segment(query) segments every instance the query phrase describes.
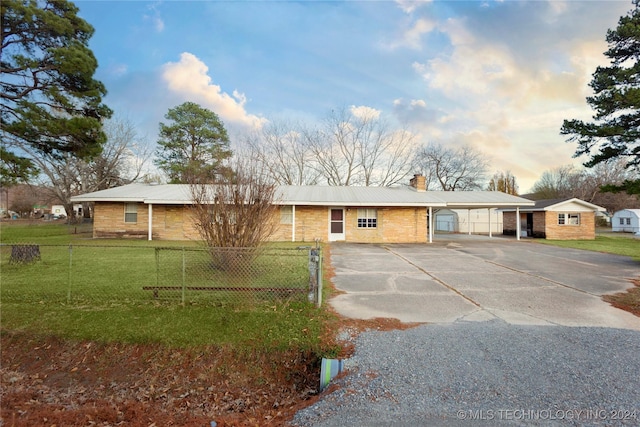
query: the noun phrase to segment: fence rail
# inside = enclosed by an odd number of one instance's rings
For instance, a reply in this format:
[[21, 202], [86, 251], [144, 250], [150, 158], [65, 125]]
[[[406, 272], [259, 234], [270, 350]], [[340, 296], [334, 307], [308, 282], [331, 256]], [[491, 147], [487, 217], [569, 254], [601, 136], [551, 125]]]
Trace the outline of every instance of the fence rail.
[[1, 302], [61, 303], [79, 305], [96, 305], [126, 303], [156, 303], [174, 302], [203, 305], [248, 304], [265, 301], [309, 301], [319, 305], [321, 301], [321, 251], [319, 247], [288, 248], [227, 248], [157, 247], [91, 245], [38, 245], [19, 243], [0, 245], [0, 266], [2, 270]]

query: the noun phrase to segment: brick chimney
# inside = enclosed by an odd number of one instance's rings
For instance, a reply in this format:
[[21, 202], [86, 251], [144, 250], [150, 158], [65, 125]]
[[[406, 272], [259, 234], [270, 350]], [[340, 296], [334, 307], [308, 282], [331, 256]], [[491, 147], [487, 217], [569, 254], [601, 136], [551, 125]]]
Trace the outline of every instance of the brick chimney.
[[426, 179], [423, 175], [419, 174], [414, 174], [414, 176], [410, 181], [410, 185], [420, 192], [425, 192], [426, 190]]

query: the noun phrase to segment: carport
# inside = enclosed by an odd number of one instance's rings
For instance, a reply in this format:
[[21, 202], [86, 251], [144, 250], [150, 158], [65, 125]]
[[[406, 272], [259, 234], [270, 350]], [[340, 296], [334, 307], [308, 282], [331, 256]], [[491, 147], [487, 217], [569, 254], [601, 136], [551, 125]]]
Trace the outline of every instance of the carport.
[[[449, 192], [440, 191], [436, 192], [427, 192], [440, 199], [446, 203], [446, 209], [453, 210], [466, 210], [468, 219], [472, 210], [486, 209], [488, 214], [488, 233], [489, 237], [493, 237], [491, 220], [491, 209], [496, 209], [515, 208], [516, 212], [517, 229], [520, 229], [520, 207], [525, 207], [534, 206], [535, 202], [520, 198], [514, 200], [514, 196], [504, 193], [496, 191], [453, 191]], [[436, 213], [443, 208], [430, 206], [428, 215], [429, 243], [433, 243], [433, 233], [436, 228], [434, 223]], [[520, 235], [516, 232], [516, 240], [520, 240]], [[471, 226], [468, 230], [468, 235], [472, 235]]]

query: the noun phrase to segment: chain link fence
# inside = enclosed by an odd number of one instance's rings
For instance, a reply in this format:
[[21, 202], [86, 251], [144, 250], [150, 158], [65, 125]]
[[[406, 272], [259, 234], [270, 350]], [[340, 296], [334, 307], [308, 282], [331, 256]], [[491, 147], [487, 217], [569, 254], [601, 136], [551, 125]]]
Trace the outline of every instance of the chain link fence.
[[215, 248], [72, 245], [38, 245], [21, 243], [0, 245], [1, 288], [0, 297], [2, 302], [59, 303], [85, 306], [126, 303], [175, 303], [205, 305], [250, 304], [262, 302], [295, 301], [308, 301], [317, 305], [321, 305], [322, 261], [321, 250], [318, 246], [293, 248]]

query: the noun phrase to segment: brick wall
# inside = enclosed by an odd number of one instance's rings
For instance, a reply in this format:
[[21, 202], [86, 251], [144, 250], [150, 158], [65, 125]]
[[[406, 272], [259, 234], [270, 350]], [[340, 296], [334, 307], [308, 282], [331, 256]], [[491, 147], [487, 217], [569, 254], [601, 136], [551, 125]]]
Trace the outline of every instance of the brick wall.
[[423, 243], [428, 241], [427, 230], [427, 208], [384, 208], [377, 211], [382, 212], [383, 218], [382, 224], [383, 238], [383, 243]]
[[[427, 241], [427, 208], [377, 208], [377, 228], [357, 228], [357, 207], [347, 208], [345, 210], [345, 233], [347, 241], [362, 243], [410, 243]], [[94, 221], [94, 237], [129, 237], [148, 238], [148, 205], [140, 203], [137, 210], [137, 221], [133, 223], [124, 223], [124, 203], [111, 203], [97, 202], [95, 206]], [[196, 240], [200, 238], [189, 208], [181, 205], [153, 205], [153, 238], [160, 240]], [[295, 206], [295, 240], [301, 242], [311, 242], [317, 239], [328, 241], [329, 208], [324, 206]], [[280, 210], [277, 210], [274, 219], [277, 224], [276, 230], [270, 240], [275, 241], [291, 241], [292, 233], [292, 224], [280, 224]]]
[[[558, 212], [554, 211], [533, 212], [533, 228], [534, 236], [544, 236], [548, 239], [557, 240], [564, 240], [595, 239], [595, 213], [591, 211], [574, 212], [580, 214], [580, 225], [558, 225]], [[516, 217], [515, 212], [505, 212], [503, 216], [503, 234], [515, 235], [516, 225]], [[521, 219], [523, 225], [526, 220], [526, 213], [521, 213]], [[561, 213], [573, 213], [563, 211]]]
[[[328, 208], [323, 206], [295, 206], [295, 220], [296, 224], [295, 237], [295, 241], [310, 242], [319, 239], [326, 242], [328, 238], [328, 227], [329, 217]], [[290, 228], [291, 224], [286, 226]]]
[[546, 239], [562, 240], [595, 239], [595, 212], [575, 212], [580, 214], [580, 225], [558, 225], [558, 212], [549, 211], [551, 212], [546, 212]]
[[147, 237], [148, 229], [148, 213], [147, 206], [141, 203], [137, 203], [137, 221], [134, 223], [125, 222], [125, 203], [113, 203], [97, 202], [95, 205], [94, 216], [93, 237], [135, 237], [140, 238]]
[[[517, 235], [517, 221], [516, 212], [503, 212], [503, 235]], [[520, 213], [521, 221], [524, 214]], [[526, 214], [524, 216], [526, 219]]]

